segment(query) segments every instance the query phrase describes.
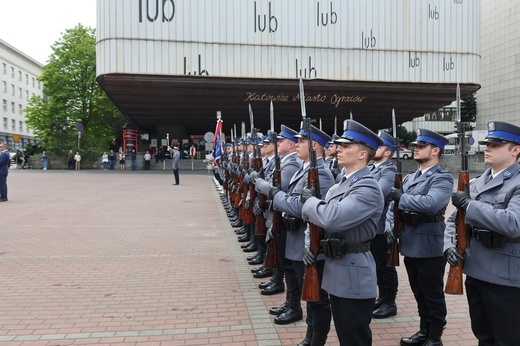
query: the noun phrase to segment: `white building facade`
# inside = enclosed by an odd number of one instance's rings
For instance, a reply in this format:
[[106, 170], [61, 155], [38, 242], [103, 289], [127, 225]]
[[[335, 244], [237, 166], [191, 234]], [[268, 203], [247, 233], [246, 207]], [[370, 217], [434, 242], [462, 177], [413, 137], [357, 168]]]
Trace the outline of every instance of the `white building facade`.
[[33, 131], [27, 125], [25, 121], [25, 110], [31, 97], [35, 95], [42, 97], [43, 93], [42, 83], [36, 79], [42, 74], [42, 65], [38, 62], [15, 48], [4, 41], [0, 40], [0, 121], [0, 141], [9, 143], [11, 149], [22, 149], [29, 144], [34, 143]]

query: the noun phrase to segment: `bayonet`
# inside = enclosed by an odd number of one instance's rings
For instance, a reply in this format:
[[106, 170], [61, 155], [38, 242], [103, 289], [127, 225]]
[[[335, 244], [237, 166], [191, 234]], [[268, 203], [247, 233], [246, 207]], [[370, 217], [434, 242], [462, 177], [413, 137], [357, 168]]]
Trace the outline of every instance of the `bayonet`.
[[274, 132], [274, 112], [273, 103], [271, 100], [270, 105], [270, 129], [273, 134]]
[[334, 121], [334, 135], [337, 135], [337, 116], [335, 116]]
[[351, 110], [350, 113], [350, 120], [353, 120], [353, 115]]

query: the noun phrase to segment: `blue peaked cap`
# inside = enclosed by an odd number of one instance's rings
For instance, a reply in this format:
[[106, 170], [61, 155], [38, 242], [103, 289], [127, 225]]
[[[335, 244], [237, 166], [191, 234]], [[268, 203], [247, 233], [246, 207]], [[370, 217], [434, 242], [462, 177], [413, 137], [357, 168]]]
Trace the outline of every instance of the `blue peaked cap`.
[[294, 130], [284, 125], [281, 125], [281, 130], [278, 136], [278, 138], [286, 138], [296, 143], [298, 142], [298, 139], [294, 136], [298, 134], [297, 131]]
[[488, 143], [502, 143], [504, 144], [508, 142], [518, 144], [520, 144], [520, 127], [512, 124], [500, 121], [491, 121], [487, 123], [487, 129], [488, 133], [486, 137], [483, 141], [479, 141], [479, 145], [484, 145]]
[[379, 132], [379, 137], [380, 137], [384, 144], [384, 145], [388, 146], [391, 150], [395, 152], [397, 148], [396, 148], [395, 144], [395, 140], [393, 136], [392, 136], [386, 132], [382, 131]]
[[345, 127], [343, 135], [335, 141], [338, 143], [360, 143], [365, 145], [375, 150], [384, 143], [380, 137], [372, 131], [363, 125], [354, 120], [349, 119], [345, 121]]
[[[312, 125], [311, 126], [312, 140], [316, 141], [317, 142], [326, 148], [330, 147], [329, 146], [329, 141], [331, 141], [331, 137], [324, 132], [318, 128]], [[308, 138], [307, 130], [303, 127], [298, 134], [293, 137], [302, 138]]]
[[433, 131], [425, 129], [416, 129], [417, 136], [416, 140], [409, 145], [428, 145], [428, 144], [436, 146], [443, 150], [444, 150], [445, 145], [449, 143], [449, 140], [445, 137]]

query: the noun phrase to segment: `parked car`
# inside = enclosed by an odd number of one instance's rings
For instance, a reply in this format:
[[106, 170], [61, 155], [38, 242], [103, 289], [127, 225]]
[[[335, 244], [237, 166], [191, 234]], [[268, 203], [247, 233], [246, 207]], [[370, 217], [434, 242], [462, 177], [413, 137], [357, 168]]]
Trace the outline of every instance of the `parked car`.
[[[410, 150], [404, 147], [401, 147], [399, 151], [400, 158], [403, 159], [409, 159], [413, 158], [413, 152]], [[394, 152], [392, 159], [393, 158], [397, 158], [397, 152]]]

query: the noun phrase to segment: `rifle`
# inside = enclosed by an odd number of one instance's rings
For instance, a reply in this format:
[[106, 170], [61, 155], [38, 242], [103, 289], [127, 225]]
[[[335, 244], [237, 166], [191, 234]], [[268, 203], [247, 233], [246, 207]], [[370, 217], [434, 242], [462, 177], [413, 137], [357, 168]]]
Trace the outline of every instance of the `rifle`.
[[[456, 125], [461, 151], [461, 169], [458, 180], [458, 191], [468, 191], [469, 187], [468, 154], [466, 148], [465, 130], [469, 127], [469, 123], [461, 121], [460, 106], [460, 88], [458, 83], [457, 86], [457, 121]], [[450, 265], [447, 281], [446, 282], [445, 293], [450, 294], [463, 294], [463, 265], [462, 261], [459, 261], [459, 265], [454, 267]], [[468, 245], [468, 227], [465, 223], [465, 212], [459, 208], [457, 212], [456, 237], [457, 242], [456, 249], [459, 254], [463, 255]]]
[[[251, 162], [253, 170], [258, 172], [262, 167], [262, 160], [258, 152], [258, 145], [257, 130], [254, 126], [253, 119], [253, 114], [252, 109], [249, 103], [249, 110], [251, 129], [251, 136], [253, 140], [253, 157]], [[249, 186], [248, 186], [250, 202], [250, 207], [246, 211], [246, 223], [255, 224], [255, 233], [256, 235], [257, 221], [253, 212], [253, 203], [257, 197], [257, 193], [255, 188], [253, 179], [250, 179]], [[264, 221], [264, 231], [265, 229], [265, 219]]]
[[[399, 235], [403, 228], [403, 222], [402, 211], [398, 207], [398, 203], [394, 202], [393, 206], [394, 220], [394, 227], [393, 231], [396, 239], [389, 247], [387, 251], [387, 255], [386, 266], [399, 266], [399, 250], [398, 239]], [[395, 175], [394, 188], [402, 189], [403, 179], [402, 172], [402, 168], [400, 156], [400, 140], [397, 136], [397, 129], [394, 108], [392, 111], [392, 115], [393, 135], [396, 148], [396, 161], [397, 171]]]
[[[278, 264], [277, 245], [277, 238], [280, 232], [281, 212], [276, 210], [273, 207], [272, 212], [272, 239], [267, 244], [267, 249], [264, 263], [264, 267], [269, 269], [273, 269], [277, 268]], [[273, 138], [273, 142], [275, 150], [274, 154], [275, 164], [275, 168], [273, 174], [272, 184], [275, 186], [281, 187], [281, 168], [280, 157], [278, 156], [277, 143], [277, 135], [274, 131], [274, 116], [273, 105], [271, 101], [271, 134]]]
[[[307, 133], [310, 159], [310, 164], [308, 174], [307, 188], [315, 188], [318, 194], [320, 190], [319, 183], [319, 175], [318, 171], [316, 153], [313, 147], [312, 136], [311, 119], [306, 117], [305, 102], [305, 97], [302, 80], [300, 77], [300, 97], [303, 122], [303, 127]], [[320, 298], [320, 291], [321, 285], [319, 279], [316, 263], [312, 264], [314, 265], [306, 266], [305, 271], [301, 299], [307, 301], [318, 301]], [[310, 232], [310, 248], [313, 253], [317, 257], [320, 245], [320, 241], [321, 231], [320, 227], [310, 222], [308, 225]]]

